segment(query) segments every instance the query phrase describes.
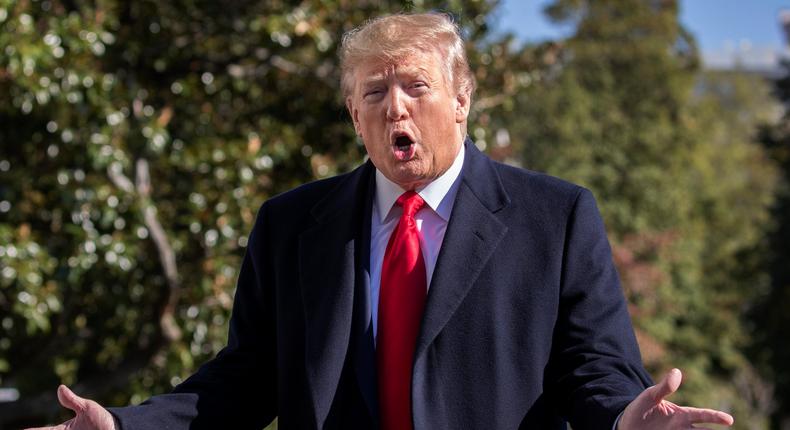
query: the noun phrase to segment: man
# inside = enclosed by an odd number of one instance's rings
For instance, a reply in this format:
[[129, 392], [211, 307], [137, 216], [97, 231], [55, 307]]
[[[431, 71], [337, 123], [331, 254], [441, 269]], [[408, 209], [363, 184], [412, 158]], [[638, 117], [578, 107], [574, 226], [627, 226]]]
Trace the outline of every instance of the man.
[[240, 274], [227, 347], [170, 394], [155, 397], [138, 406], [106, 410], [94, 402], [79, 398], [63, 386], [57, 391], [62, 404], [78, 413], [67, 428], [135, 429], [240, 428], [260, 429], [277, 417], [282, 428], [368, 429], [564, 428], [568, 420], [574, 429], [686, 429], [697, 423], [732, 424], [733, 418], [723, 412], [677, 406], [663, 399], [678, 388], [682, 375], [674, 369], [655, 387], [643, 368], [601, 220], [590, 192], [557, 179], [494, 163], [464, 138], [474, 83], [457, 29], [444, 14], [392, 15], [372, 21], [345, 36], [342, 49], [343, 91], [356, 132], [363, 140], [371, 160], [349, 174], [308, 184], [267, 201], [260, 209]]

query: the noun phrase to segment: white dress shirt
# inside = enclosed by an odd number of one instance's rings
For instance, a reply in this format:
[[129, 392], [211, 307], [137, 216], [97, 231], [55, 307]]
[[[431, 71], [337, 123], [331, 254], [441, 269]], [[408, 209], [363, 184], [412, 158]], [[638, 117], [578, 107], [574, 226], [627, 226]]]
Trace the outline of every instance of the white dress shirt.
[[[460, 174], [463, 164], [465, 149], [462, 145], [453, 163], [446, 172], [425, 186], [416, 190], [426, 204], [415, 215], [417, 228], [420, 232], [420, 245], [425, 264], [427, 280], [426, 284], [429, 288], [438, 256], [453, 206], [459, 183]], [[377, 331], [378, 306], [383, 259], [390, 236], [397, 225], [403, 209], [395, 204], [397, 198], [406, 191], [388, 179], [377, 168], [376, 175], [375, 197], [372, 211], [370, 255], [370, 290], [373, 332], [375, 338]]]

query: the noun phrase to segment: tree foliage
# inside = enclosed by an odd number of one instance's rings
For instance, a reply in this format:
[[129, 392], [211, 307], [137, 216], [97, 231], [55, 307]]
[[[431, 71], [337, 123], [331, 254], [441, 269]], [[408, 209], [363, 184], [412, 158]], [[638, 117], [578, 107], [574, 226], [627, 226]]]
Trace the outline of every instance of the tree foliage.
[[[753, 358], [766, 377], [773, 381], [776, 389], [775, 410], [772, 419], [772, 429], [790, 429], [790, 369], [787, 364], [790, 360], [790, 348], [785, 340], [786, 330], [790, 323], [790, 316], [787, 311], [790, 306], [790, 239], [790, 115], [786, 110], [778, 124], [764, 128], [762, 140], [770, 156], [779, 166], [781, 181], [776, 194], [777, 198], [773, 208], [774, 221], [771, 226], [768, 244], [766, 267], [770, 275], [770, 285], [760, 296], [756, 305], [752, 310], [752, 316], [755, 323], [755, 336], [752, 351]], [[790, 98], [790, 63], [784, 63], [784, 75], [776, 81], [774, 90], [786, 109]]]
[[574, 23], [576, 31], [569, 39], [540, 47], [526, 47], [519, 57], [551, 58], [526, 79], [531, 84], [491, 115], [500, 127], [509, 131], [512, 150], [525, 166], [563, 177], [591, 188], [598, 199], [628, 297], [644, 359], [653, 375], [660, 376], [671, 367], [683, 368], [687, 379], [676, 401], [734, 411], [737, 427], [763, 426], [771, 404], [771, 385], [758, 375], [744, 353], [752, 335], [743, 313], [767, 281], [760, 264], [773, 196], [776, 169], [756, 141], [759, 126], [775, 121], [779, 107], [772, 99], [768, 85], [761, 78], [740, 73], [706, 72], [700, 69], [694, 41], [677, 20], [677, 2], [632, 0], [558, 0], [547, 7], [547, 14], [557, 20]]
[[[352, 1], [114, 1], [4, 0], [0, 2], [0, 123], [0, 202], [0, 307], [3, 330], [0, 342], [0, 377], [4, 386], [18, 387], [23, 397], [0, 413], [6, 421], [40, 417], [52, 420], [58, 409], [53, 390], [58, 382], [75, 384], [78, 391], [114, 405], [139, 401], [151, 394], [166, 391], [224, 345], [236, 274], [257, 207], [269, 196], [307, 181], [351, 169], [363, 159], [363, 151], [347, 122], [339, 95], [336, 52], [340, 34], [374, 15], [417, 7], [413, 3]], [[449, 1], [421, 5], [459, 12], [474, 39], [486, 33], [479, 19], [492, 7], [488, 2]]]
[[754, 144], [757, 127], [774, 119], [778, 110], [762, 80], [739, 73], [701, 72], [693, 39], [678, 23], [675, 1], [619, 0], [556, 0], [546, 11], [554, 19], [575, 24], [576, 32], [570, 39], [520, 47], [512, 35], [492, 36], [494, 0], [408, 1], [322, 0], [286, 1], [235, 1], [0, 0], [0, 195], [0, 385], [20, 389], [21, 401], [0, 405], [0, 426], [54, 421], [59, 413], [53, 390], [58, 382], [76, 384], [77, 391], [108, 404], [126, 404], [169, 389], [223, 347], [236, 274], [257, 207], [268, 197], [305, 182], [349, 170], [364, 159], [364, 150], [348, 123], [340, 96], [336, 50], [342, 33], [375, 15], [403, 10], [445, 10], [457, 17], [469, 41], [471, 60], [480, 88], [475, 96], [469, 130], [476, 144], [500, 160], [551, 173], [593, 189], [608, 227], [646, 363], [655, 376], [675, 365], [687, 374], [681, 401], [734, 411], [738, 422], [762, 427], [770, 409], [771, 386], [758, 376], [743, 351], [753, 334], [742, 313], [768, 283], [762, 257], [776, 171], [762, 147]]

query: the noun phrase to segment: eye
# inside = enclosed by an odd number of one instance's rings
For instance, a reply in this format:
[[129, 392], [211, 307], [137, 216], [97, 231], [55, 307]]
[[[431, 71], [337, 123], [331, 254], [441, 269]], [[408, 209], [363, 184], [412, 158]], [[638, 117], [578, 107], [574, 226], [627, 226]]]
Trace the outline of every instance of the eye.
[[374, 88], [368, 90], [364, 92], [363, 97], [364, 98], [366, 99], [371, 98], [376, 98], [380, 97], [383, 93], [383, 90], [378, 88]]
[[429, 90], [429, 87], [427, 83], [423, 81], [415, 81], [410, 83], [407, 90], [412, 96], [421, 96]]

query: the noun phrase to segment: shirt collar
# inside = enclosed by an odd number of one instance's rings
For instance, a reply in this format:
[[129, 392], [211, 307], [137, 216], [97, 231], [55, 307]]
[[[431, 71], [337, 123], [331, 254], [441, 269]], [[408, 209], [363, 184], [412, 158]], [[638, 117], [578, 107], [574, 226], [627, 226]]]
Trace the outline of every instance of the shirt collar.
[[[465, 153], [464, 145], [462, 144], [453, 164], [440, 176], [428, 184], [416, 190], [426, 203], [430, 207], [445, 221], [449, 221], [450, 214], [452, 209], [452, 203], [457, 187], [456, 183], [462, 169]], [[376, 207], [381, 223], [387, 218], [398, 197], [406, 191], [383, 175], [380, 171], [376, 168]]]

